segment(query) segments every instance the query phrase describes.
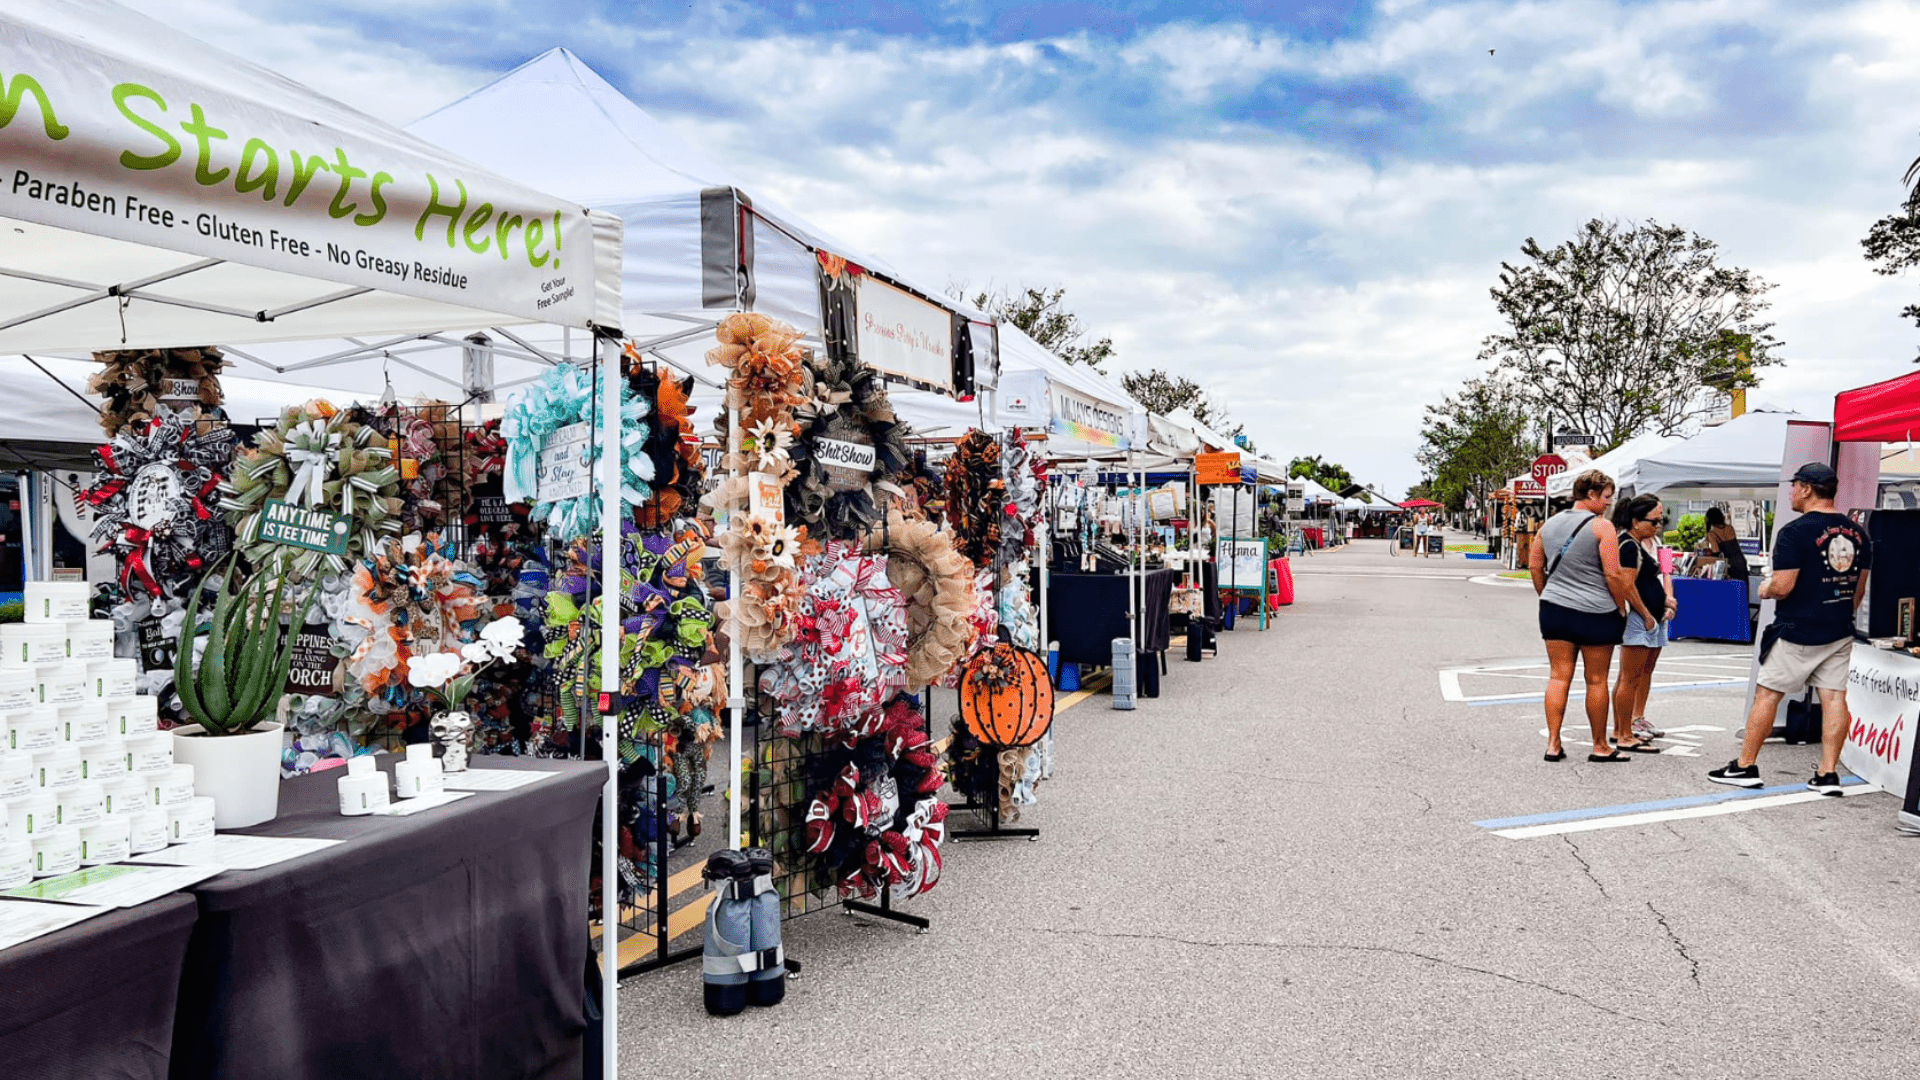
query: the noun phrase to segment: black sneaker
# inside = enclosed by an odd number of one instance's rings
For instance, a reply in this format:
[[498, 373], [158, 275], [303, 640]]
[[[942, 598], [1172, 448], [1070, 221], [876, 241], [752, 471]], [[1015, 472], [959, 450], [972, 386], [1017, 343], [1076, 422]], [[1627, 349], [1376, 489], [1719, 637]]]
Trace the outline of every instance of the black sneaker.
[[1735, 758], [1722, 768], [1712, 770], [1707, 774], [1710, 781], [1721, 784], [1744, 788], [1758, 788], [1763, 785], [1757, 765], [1740, 766]]
[[1844, 790], [1837, 773], [1833, 772], [1817, 773], [1806, 783], [1809, 789], [1828, 796], [1843, 796]]

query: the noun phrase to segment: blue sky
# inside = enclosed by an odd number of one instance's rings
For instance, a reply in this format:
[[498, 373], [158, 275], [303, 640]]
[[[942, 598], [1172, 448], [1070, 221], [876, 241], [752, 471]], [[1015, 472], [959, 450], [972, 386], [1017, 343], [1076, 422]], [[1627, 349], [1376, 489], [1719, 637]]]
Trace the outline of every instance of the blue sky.
[[684, 3], [455, 3], [442, 0], [134, 0], [134, 6], [393, 121], [408, 122], [554, 45], [568, 46], [641, 105], [760, 191], [926, 283], [987, 287], [1065, 285], [1070, 305], [1119, 348], [1119, 367], [1163, 366], [1205, 383], [1270, 453], [1327, 455], [1395, 492], [1413, 480], [1420, 409], [1479, 372], [1478, 341], [1499, 327], [1486, 290], [1526, 237], [1565, 238], [1587, 217], [1656, 218], [1698, 229], [1769, 280], [1788, 367], [1770, 375], [1757, 399], [1820, 412], [1836, 390], [1907, 371], [1916, 336], [1896, 315], [1920, 290], [1913, 280], [1875, 278], [1859, 256], [1858, 239], [1900, 199], [1899, 174], [1920, 149], [1920, 0], [1784, 3], [1777, 0], [1382, 0], [1376, 3]]

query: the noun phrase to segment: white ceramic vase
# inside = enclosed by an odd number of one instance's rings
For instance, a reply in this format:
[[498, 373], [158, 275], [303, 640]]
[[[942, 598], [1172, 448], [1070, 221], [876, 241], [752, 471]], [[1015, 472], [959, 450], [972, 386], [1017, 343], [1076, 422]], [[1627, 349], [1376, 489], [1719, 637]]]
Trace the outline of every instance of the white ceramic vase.
[[283, 739], [281, 723], [268, 721], [257, 724], [251, 732], [221, 737], [207, 737], [198, 723], [172, 729], [175, 762], [194, 765], [195, 795], [214, 798], [216, 830], [241, 828], [272, 820], [277, 814]]

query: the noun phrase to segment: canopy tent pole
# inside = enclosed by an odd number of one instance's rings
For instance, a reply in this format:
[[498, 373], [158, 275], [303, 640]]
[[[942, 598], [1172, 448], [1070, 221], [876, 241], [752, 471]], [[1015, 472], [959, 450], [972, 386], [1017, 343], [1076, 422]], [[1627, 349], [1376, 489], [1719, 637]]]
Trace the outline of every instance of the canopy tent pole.
[[623, 459], [620, 350], [616, 336], [602, 332], [598, 342], [601, 379], [601, 449], [599, 486], [602, 500], [600, 589], [602, 608], [600, 679], [601, 751], [606, 772], [602, 795], [601, 834], [601, 960], [602, 1058], [607, 1076], [618, 1076], [618, 970], [620, 911], [618, 900], [619, 721], [623, 707], [620, 692], [620, 653], [622, 629], [620, 580]]
[[[729, 672], [729, 846], [736, 850], [743, 849], [742, 814], [743, 793], [741, 784], [742, 762], [743, 714], [745, 704], [744, 665], [740, 620], [740, 584], [737, 573], [729, 576], [728, 594], [730, 598], [728, 626], [729, 644], [728, 668]], [[738, 407], [728, 406], [728, 460], [737, 460], [742, 441], [742, 419]], [[718, 524], [717, 528], [731, 529], [735, 524], [731, 520]]]

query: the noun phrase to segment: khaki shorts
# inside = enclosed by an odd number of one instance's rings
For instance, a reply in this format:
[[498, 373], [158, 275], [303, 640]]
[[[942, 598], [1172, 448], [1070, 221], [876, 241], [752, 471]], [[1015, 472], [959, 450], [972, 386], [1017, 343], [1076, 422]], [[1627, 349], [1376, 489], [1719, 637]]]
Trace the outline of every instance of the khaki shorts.
[[1774, 643], [1761, 667], [1757, 681], [1760, 686], [1788, 695], [1795, 694], [1807, 686], [1827, 690], [1846, 690], [1854, 638], [1850, 636], [1833, 643], [1814, 646], [1802, 645], [1782, 640]]

